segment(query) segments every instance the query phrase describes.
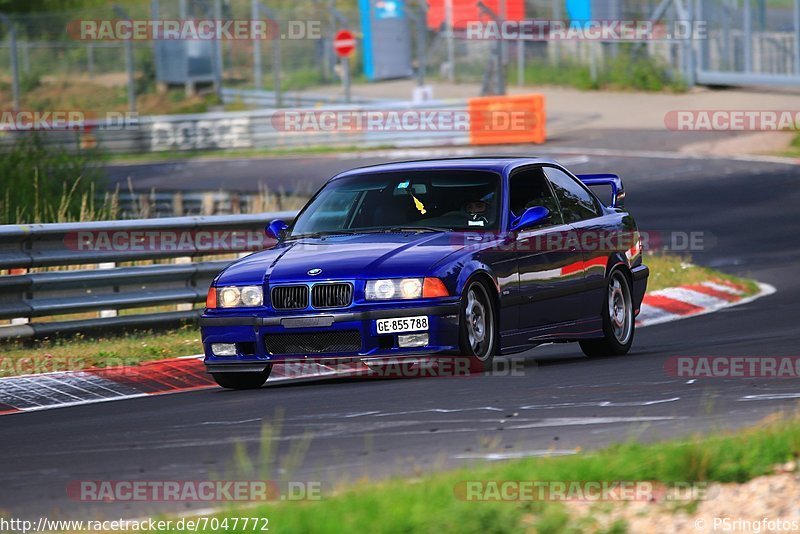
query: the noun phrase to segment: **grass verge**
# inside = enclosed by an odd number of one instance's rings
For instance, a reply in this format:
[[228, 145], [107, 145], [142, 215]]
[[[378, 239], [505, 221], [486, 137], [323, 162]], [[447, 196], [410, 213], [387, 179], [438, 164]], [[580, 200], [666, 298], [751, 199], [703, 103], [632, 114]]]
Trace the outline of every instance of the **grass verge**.
[[[600, 528], [590, 516], [578, 517], [571, 515], [562, 502], [530, 500], [526, 501], [466, 500], [461, 490], [465, 481], [486, 483], [492, 481], [646, 481], [667, 484], [715, 482], [743, 482], [755, 477], [773, 473], [776, 465], [796, 459], [800, 454], [800, 419], [796, 416], [775, 416], [751, 428], [733, 432], [717, 432], [709, 436], [647, 444], [630, 441], [594, 452], [558, 457], [533, 458], [481, 465], [428, 475], [415, 479], [393, 479], [382, 483], [364, 482], [335, 491], [319, 500], [304, 502], [278, 502], [245, 509], [232, 508], [219, 513], [217, 519], [241, 517], [267, 517], [270, 525], [281, 532], [315, 532], [324, 533], [347, 532], [503, 532], [534, 531], [542, 533], [585, 532], [627, 532], [624, 521]], [[683, 508], [691, 514], [690, 503]]]
[[647, 254], [644, 261], [650, 268], [647, 290], [652, 291], [683, 285], [694, 284], [716, 279], [728, 281], [745, 287], [748, 296], [756, 293], [760, 290], [756, 281], [723, 273], [717, 270], [692, 264], [690, 258], [667, 254]]
[[[798, 133], [793, 140], [786, 155], [793, 157], [800, 157], [800, 133]], [[797, 126], [800, 127], [800, 125]]]
[[[550, 85], [572, 87], [582, 90], [595, 90], [665, 92], [681, 93], [687, 90], [685, 82], [671, 74], [671, 69], [660, 61], [646, 56], [637, 56], [629, 52], [623, 52], [614, 58], [610, 58], [599, 66], [594, 80], [589, 65], [567, 60], [555, 65], [547, 61], [535, 61], [528, 64], [524, 71], [524, 84], [529, 85]], [[513, 69], [508, 69], [509, 84], [516, 81], [517, 72]]]
[[135, 365], [146, 361], [164, 359], [195, 354], [202, 352], [200, 333], [197, 327], [192, 324], [167, 332], [137, 332], [97, 338], [84, 337], [79, 335], [68, 339], [46, 339], [30, 342], [25, 341], [0, 345], [0, 377], [24, 374], [35, 374], [44, 372], [76, 370], [93, 367], [103, 367], [127, 365]]
[[[122, 365], [133, 365], [146, 361], [196, 354], [202, 352], [199, 329], [195, 326], [186, 326], [176, 330], [163, 332], [139, 332], [106, 337], [92, 338], [79, 336], [65, 339], [48, 339], [0, 344], [0, 377], [54, 371], [74, 370], [90, 367], [102, 367]], [[648, 286], [648, 291], [718, 279], [726, 280], [745, 286], [750, 294], [756, 294], [759, 288], [754, 281], [722, 273], [715, 270], [691, 264], [688, 258], [663, 254], [646, 255], [646, 262], [651, 270]]]

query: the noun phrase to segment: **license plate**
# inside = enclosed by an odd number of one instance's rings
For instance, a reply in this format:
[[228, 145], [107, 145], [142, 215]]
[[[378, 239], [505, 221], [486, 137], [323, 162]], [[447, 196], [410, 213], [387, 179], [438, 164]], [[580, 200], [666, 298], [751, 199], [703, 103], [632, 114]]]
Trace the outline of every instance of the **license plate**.
[[377, 334], [385, 334], [401, 332], [408, 332], [428, 330], [428, 316], [415, 316], [417, 317], [393, 318], [376, 320]]

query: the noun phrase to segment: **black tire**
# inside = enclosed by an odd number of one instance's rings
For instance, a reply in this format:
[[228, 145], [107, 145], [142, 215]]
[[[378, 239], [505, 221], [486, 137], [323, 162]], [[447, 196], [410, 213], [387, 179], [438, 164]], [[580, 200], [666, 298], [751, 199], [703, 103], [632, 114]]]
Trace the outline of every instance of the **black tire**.
[[633, 310], [631, 285], [629, 279], [622, 270], [616, 269], [609, 276], [602, 309], [603, 338], [580, 341], [581, 348], [585, 355], [590, 357], [613, 356], [627, 355], [632, 345], [635, 333], [635, 318]]
[[224, 388], [237, 390], [254, 389], [261, 387], [267, 380], [271, 371], [271, 366], [268, 366], [263, 372], [233, 372], [211, 373], [218, 385]]
[[472, 281], [465, 289], [462, 298], [459, 325], [459, 338], [461, 354], [470, 358], [470, 367], [472, 371], [482, 372], [490, 369], [495, 355], [498, 351], [499, 343], [497, 328], [496, 312], [494, 301], [485, 285], [478, 281]]

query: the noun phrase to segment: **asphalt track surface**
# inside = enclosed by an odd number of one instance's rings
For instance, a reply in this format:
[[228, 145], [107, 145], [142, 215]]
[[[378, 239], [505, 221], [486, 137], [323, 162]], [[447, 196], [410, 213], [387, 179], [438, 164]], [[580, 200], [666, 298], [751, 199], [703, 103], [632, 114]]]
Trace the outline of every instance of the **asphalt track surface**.
[[[86, 519], [146, 516], [158, 511], [179, 512], [209, 504], [163, 503], [83, 503], [67, 497], [66, 486], [76, 480], [198, 480], [236, 476], [235, 444], [244, 443], [256, 470], [242, 474], [252, 479], [265, 472], [299, 481], [324, 481], [324, 485], [363, 477], [408, 476], [492, 457], [520, 456], [598, 447], [626, 439], [652, 440], [750, 424], [777, 410], [794, 410], [800, 397], [800, 383], [795, 380], [753, 379], [687, 379], [670, 376], [663, 367], [671, 356], [798, 356], [800, 293], [798, 229], [800, 166], [723, 160], [593, 156], [573, 167], [576, 172], [620, 172], [627, 183], [627, 204], [645, 231], [705, 233], [707, 246], [692, 253], [698, 263], [749, 276], [777, 287], [778, 293], [722, 312], [638, 330], [631, 355], [616, 358], [586, 359], [575, 345], [545, 346], [522, 355], [524, 373], [470, 378], [366, 379], [317, 382], [234, 392], [217, 389], [96, 404], [0, 417], [0, 509], [15, 517], [57, 516]], [[314, 157], [306, 167], [287, 170], [277, 164], [269, 169], [274, 173], [328, 175], [341, 160]], [[274, 459], [263, 463], [258, 459], [263, 425], [274, 428]], [[298, 467], [292, 467], [289, 456], [305, 444], [307, 448]]]

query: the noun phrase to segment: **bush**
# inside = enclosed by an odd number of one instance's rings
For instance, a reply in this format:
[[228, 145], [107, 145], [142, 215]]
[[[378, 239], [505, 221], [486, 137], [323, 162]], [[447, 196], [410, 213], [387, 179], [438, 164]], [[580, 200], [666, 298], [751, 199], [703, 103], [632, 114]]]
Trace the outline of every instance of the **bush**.
[[3, 180], [4, 190], [0, 192], [0, 224], [15, 224], [49, 222], [63, 222], [84, 220], [107, 219], [115, 216], [113, 202], [104, 202], [102, 207], [96, 207], [95, 193], [102, 186], [103, 178], [101, 168], [95, 164], [100, 155], [95, 150], [70, 152], [60, 147], [46, 145], [42, 134], [22, 134], [11, 148], [0, 153], [0, 166], [3, 170]]
[[[569, 86], [584, 90], [603, 89], [656, 91], [671, 90], [677, 92], [687, 90], [679, 75], [673, 75], [670, 67], [659, 60], [644, 54], [636, 54], [628, 47], [622, 47], [617, 55], [598, 62], [597, 80], [592, 80], [589, 65], [571, 60], [563, 60], [558, 66], [542, 60], [530, 62], [525, 68], [525, 83], [535, 85], [548, 85]], [[509, 83], [516, 81], [517, 71], [512, 66], [508, 71]]]
[[32, 71], [28, 73], [23, 72], [20, 78], [19, 82], [20, 92], [23, 94], [31, 92], [41, 86], [41, 79], [40, 72]]
[[623, 50], [615, 57], [609, 60], [605, 68], [601, 70], [598, 81], [600, 86], [615, 88], [632, 89], [646, 91], [660, 91], [667, 89], [678, 91], [686, 89], [679, 75], [672, 76], [670, 67], [658, 59], [642, 54], [637, 54], [627, 50]]

